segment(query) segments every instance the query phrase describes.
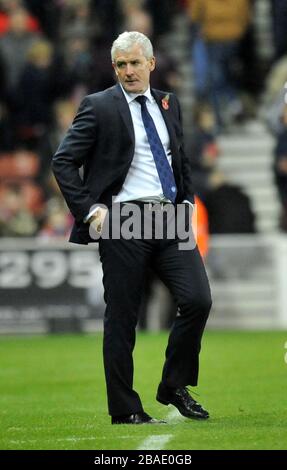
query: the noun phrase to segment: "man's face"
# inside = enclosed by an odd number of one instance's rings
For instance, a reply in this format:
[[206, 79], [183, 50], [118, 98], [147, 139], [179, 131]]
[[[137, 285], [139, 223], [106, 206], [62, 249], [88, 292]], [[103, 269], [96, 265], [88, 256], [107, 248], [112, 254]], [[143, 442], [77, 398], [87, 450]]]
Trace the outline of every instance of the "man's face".
[[155, 57], [148, 59], [144, 56], [141, 46], [136, 44], [127, 52], [118, 51], [115, 56], [113, 66], [118, 79], [127, 93], [144, 93], [147, 89], [149, 85], [151, 71], [153, 71], [155, 67]]

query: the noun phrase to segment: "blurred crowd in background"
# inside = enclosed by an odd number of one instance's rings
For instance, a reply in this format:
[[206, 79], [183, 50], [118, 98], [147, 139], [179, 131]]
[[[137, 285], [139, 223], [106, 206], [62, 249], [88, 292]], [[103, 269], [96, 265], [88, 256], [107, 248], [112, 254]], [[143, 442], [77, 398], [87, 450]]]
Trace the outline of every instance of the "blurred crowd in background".
[[283, 0], [271, 0], [274, 57], [267, 63], [259, 59], [257, 52], [253, 25], [255, 1], [248, 0], [0, 0], [0, 237], [26, 237], [35, 236], [44, 238], [67, 236], [73, 221], [60, 194], [50, 169], [51, 158], [72, 121], [80, 102], [86, 94], [99, 91], [115, 84], [115, 78], [111, 67], [110, 50], [112, 42], [123, 30], [137, 30], [146, 34], [153, 41], [157, 67], [151, 78], [152, 87], [180, 93], [182, 78], [175, 58], [165, 46], [165, 39], [172, 31], [176, 16], [186, 17], [189, 27], [189, 40], [186, 45], [190, 66], [190, 78], [193, 82], [193, 104], [190, 110], [190, 120], [185, 120], [186, 151], [191, 160], [194, 182], [206, 229], [211, 233], [255, 233], [254, 217], [248, 198], [240, 188], [225, 182], [216, 170], [216, 163], [220, 156], [218, 136], [251, 117], [257, 116], [259, 108], [266, 121], [268, 131], [274, 133], [275, 141], [273, 173], [282, 207], [281, 230], [287, 231], [287, 111], [284, 99], [284, 85], [287, 80], [287, 2]]

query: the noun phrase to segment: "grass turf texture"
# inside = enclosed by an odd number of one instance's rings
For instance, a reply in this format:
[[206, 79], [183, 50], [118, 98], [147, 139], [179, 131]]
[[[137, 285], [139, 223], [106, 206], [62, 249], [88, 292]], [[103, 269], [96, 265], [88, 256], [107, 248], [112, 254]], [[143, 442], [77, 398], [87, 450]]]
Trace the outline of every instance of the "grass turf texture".
[[[102, 356], [102, 335], [67, 335], [35, 337], [0, 337], [1, 368], [0, 373], [0, 449], [125, 449], [138, 449], [149, 436], [169, 436], [162, 448], [176, 450], [209, 449], [287, 449], [287, 426], [286, 395], [287, 365], [284, 361], [287, 334], [283, 332], [227, 332], [207, 331], [204, 336], [201, 358], [201, 374], [196, 399], [210, 411], [211, 418], [203, 423], [178, 416], [171, 417], [168, 425], [111, 426], [107, 413]], [[135, 354], [135, 387], [140, 394], [146, 411], [154, 417], [165, 418], [171, 409], [156, 402], [155, 395], [160, 376], [167, 339], [167, 333], [138, 333]], [[154, 442], [163, 442], [161, 437], [154, 437]], [[152, 447], [160, 449], [160, 445]]]

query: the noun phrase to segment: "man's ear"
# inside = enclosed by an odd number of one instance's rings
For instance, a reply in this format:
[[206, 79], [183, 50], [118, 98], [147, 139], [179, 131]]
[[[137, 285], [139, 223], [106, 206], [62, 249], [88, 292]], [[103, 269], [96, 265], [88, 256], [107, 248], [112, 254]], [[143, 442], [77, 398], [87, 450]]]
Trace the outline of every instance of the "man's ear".
[[150, 72], [152, 72], [155, 68], [156, 64], [156, 60], [155, 57], [152, 57], [150, 60]]

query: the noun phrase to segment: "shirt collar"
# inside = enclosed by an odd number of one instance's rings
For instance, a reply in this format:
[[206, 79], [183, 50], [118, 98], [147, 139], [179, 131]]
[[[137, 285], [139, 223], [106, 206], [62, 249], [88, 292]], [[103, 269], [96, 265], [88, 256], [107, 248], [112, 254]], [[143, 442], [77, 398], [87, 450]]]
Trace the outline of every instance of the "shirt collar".
[[144, 94], [136, 93], [127, 93], [124, 89], [122, 85], [120, 83], [121, 88], [128, 103], [129, 104], [139, 96], [143, 95], [147, 97], [147, 98], [152, 104], [154, 101], [154, 99], [151, 93], [150, 87], [148, 87]]

